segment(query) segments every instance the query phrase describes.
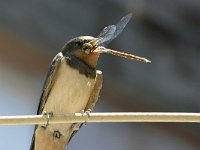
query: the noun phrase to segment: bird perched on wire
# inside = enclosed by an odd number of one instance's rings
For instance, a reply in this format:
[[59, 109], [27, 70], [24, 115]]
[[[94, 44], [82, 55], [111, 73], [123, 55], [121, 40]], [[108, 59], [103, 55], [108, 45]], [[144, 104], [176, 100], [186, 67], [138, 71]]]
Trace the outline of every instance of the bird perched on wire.
[[[54, 58], [50, 66], [45, 83], [43, 89], [38, 109], [37, 114], [45, 114], [49, 117], [54, 114], [59, 114], [76, 113], [84, 111], [91, 111], [95, 105], [98, 99], [99, 93], [102, 86], [102, 72], [96, 70], [96, 67], [99, 56], [102, 53], [107, 53], [131, 59], [134, 59], [146, 63], [150, 63], [150, 61], [144, 58], [130, 54], [109, 49], [105, 48], [109, 43], [121, 33], [124, 28], [131, 18], [133, 14], [129, 14], [124, 17], [115, 25], [110, 25], [104, 28], [100, 34], [96, 37], [88, 36], [83, 36], [77, 37], [71, 40], [64, 45], [61, 51]], [[79, 123], [70, 123], [66, 124], [56, 124], [36, 125], [30, 150], [63, 150], [67, 145], [72, 137], [78, 130], [82, 125]]]

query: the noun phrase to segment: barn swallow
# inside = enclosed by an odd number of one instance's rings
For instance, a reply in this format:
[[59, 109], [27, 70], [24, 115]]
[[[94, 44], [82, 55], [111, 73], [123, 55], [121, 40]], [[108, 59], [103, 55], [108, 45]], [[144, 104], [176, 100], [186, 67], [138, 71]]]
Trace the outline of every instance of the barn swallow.
[[[150, 61], [144, 58], [130, 54], [109, 49], [105, 48], [109, 43], [121, 33], [124, 28], [131, 18], [133, 14], [129, 14], [124, 17], [115, 25], [110, 25], [104, 28], [100, 34], [96, 37], [88, 36], [81, 36], [74, 38], [65, 44], [60, 52], [56, 55], [51, 63], [44, 86], [42, 92], [38, 109], [37, 114], [51, 114], [51, 112], [54, 114], [59, 114], [76, 113], [84, 111], [92, 110], [98, 98], [102, 83], [102, 73], [96, 70], [96, 67], [99, 56], [102, 53], [107, 53], [144, 62], [145, 63], [150, 63]], [[30, 150], [63, 150], [67, 145], [71, 139], [74, 134], [78, 131], [82, 124], [74, 123], [69, 123], [67, 124], [58, 124], [36, 125]]]

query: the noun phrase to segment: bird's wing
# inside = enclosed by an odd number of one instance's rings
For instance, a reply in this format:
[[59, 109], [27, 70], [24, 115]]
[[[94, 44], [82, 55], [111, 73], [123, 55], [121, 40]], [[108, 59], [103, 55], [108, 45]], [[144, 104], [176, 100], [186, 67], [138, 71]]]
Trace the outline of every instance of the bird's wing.
[[103, 80], [102, 73], [100, 70], [97, 70], [97, 73], [96, 82], [93, 89], [87, 104], [85, 108], [85, 111], [91, 111], [93, 110], [95, 106], [97, 101], [98, 101], [100, 91], [102, 87]]
[[[102, 73], [101, 71], [97, 70], [97, 72], [95, 73], [97, 73], [95, 84], [92, 91], [90, 95], [90, 97], [86, 106], [84, 110], [86, 112], [88, 111], [89, 112], [93, 110], [98, 100], [100, 91], [102, 87], [103, 80]], [[68, 141], [66, 145], [66, 147], [72, 138], [81, 127], [82, 127], [83, 123], [74, 123], [71, 128], [71, 130], [68, 135], [69, 135]]]
[[60, 65], [61, 59], [63, 56], [61, 52], [56, 55], [51, 63], [50, 67], [48, 71], [47, 75], [43, 88], [42, 93], [40, 99], [39, 105], [38, 107], [37, 114], [41, 114], [46, 103], [46, 101], [53, 85], [54, 81], [55, 74], [58, 68], [59, 68], [58, 66]]
[[[47, 75], [43, 88], [42, 93], [40, 99], [39, 105], [38, 107], [37, 114], [41, 114], [46, 103], [46, 101], [53, 85], [54, 81], [54, 77], [56, 72], [59, 67], [58, 66], [60, 65], [61, 59], [63, 56], [61, 52], [56, 55], [51, 63], [50, 67], [48, 71]], [[32, 140], [31, 147], [30, 145], [30, 150], [34, 150], [35, 139], [35, 135], [33, 135]], [[36, 130], [37, 126], [35, 126], [35, 130], [34, 131]]]

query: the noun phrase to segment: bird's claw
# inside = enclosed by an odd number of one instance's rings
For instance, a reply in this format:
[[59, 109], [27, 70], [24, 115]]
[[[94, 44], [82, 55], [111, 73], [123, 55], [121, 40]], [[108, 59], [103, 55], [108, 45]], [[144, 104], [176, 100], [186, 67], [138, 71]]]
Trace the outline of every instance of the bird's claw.
[[53, 112], [48, 112], [44, 111], [43, 116], [45, 116], [47, 119], [47, 121], [45, 125], [42, 125], [43, 128], [47, 128], [48, 124], [49, 126], [49, 121], [52, 116], [53, 118]]
[[83, 110], [82, 109], [82, 114], [83, 116], [87, 116], [87, 120], [85, 120], [84, 124], [85, 126], [90, 117], [91, 109], [89, 109], [85, 111]]

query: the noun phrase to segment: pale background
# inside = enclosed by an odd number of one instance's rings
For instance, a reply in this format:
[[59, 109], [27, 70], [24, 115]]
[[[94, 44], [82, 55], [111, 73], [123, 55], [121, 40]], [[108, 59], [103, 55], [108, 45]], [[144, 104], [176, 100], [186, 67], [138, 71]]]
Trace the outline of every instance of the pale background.
[[[58, 53], [65, 42], [74, 37], [81, 35], [89, 35], [96, 36], [106, 25], [114, 24], [123, 16], [130, 12], [133, 12], [133, 18], [120, 36], [109, 45], [109, 47], [115, 49], [133, 53], [148, 58], [152, 61], [152, 65], [146, 65], [139, 62], [131, 61], [107, 55], [102, 55], [97, 68], [103, 71], [104, 79], [104, 83], [99, 101], [94, 111], [103, 112], [121, 111], [128, 112], [199, 112], [200, 108], [200, 26], [200, 1], [194, 0], [164, 0], [160, 1], [152, 0], [94, 0], [76, 1], [70, 0], [66, 1], [62, 0], [58, 1], [41, 1], [37, 0], [31, 1], [6, 1], [0, 0], [0, 115], [28, 115], [36, 113], [38, 103], [41, 91], [48, 67], [53, 57]], [[200, 125], [188, 123], [89, 123], [83, 127], [73, 139], [69, 145], [69, 150], [81, 149], [110, 150], [129, 150], [133, 149], [142, 150], [200, 150]], [[27, 150], [30, 144], [34, 126], [0, 126], [0, 149], [13, 150]]]

